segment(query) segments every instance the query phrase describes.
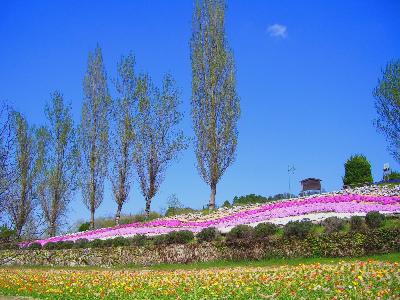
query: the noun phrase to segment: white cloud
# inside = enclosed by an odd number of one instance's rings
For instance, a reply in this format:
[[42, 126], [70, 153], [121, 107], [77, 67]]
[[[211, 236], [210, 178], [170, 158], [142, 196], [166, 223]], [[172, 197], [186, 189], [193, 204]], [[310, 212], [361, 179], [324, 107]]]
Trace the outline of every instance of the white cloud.
[[270, 25], [267, 29], [268, 34], [272, 37], [282, 38], [286, 38], [287, 34], [287, 27], [283, 25], [279, 24], [272, 24], [274, 25]]

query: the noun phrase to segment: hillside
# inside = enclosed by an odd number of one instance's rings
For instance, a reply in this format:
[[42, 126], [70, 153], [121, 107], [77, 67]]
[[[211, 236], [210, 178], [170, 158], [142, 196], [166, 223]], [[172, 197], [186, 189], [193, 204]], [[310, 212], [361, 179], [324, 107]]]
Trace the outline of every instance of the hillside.
[[282, 225], [292, 221], [307, 219], [316, 222], [332, 216], [343, 218], [348, 218], [355, 215], [362, 216], [371, 211], [378, 211], [384, 214], [395, 214], [400, 213], [400, 186], [370, 186], [359, 188], [342, 190], [335, 192], [283, 200], [259, 205], [237, 206], [230, 208], [221, 208], [207, 215], [199, 213], [194, 213], [159, 219], [144, 223], [139, 222], [115, 227], [99, 229], [50, 238], [36, 241], [43, 245], [49, 242], [72, 241], [83, 238], [88, 240], [113, 238], [117, 236], [129, 237], [141, 234], [149, 236], [163, 234], [173, 231], [184, 230], [189, 230], [196, 233], [207, 227], [215, 227], [222, 232], [227, 232], [235, 226], [242, 224], [253, 226], [263, 222], [267, 222]]

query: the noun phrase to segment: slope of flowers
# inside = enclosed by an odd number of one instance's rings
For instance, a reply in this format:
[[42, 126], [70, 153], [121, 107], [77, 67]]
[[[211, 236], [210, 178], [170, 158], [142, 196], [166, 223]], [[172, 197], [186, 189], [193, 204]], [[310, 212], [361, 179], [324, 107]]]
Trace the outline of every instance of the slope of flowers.
[[63, 270], [17, 269], [0, 269], [0, 295], [10, 295], [29, 296], [41, 299], [195, 299], [350, 299], [399, 299], [400, 291], [400, 281], [399, 264], [395, 262], [382, 262], [370, 260], [366, 262], [323, 264], [254, 268], [244, 267], [225, 269], [166, 271], [139, 271]]
[[214, 214], [197, 219], [195, 217], [179, 216], [175, 218], [165, 218], [152, 221], [145, 223], [135, 223], [109, 228], [105, 228], [62, 236], [45, 239], [36, 241], [43, 245], [49, 242], [68, 241], [74, 241], [83, 237], [88, 240], [113, 238], [117, 236], [122, 236], [126, 237], [141, 234], [150, 235], [148, 236], [163, 234], [177, 230], [189, 230], [196, 233], [207, 227], [213, 226], [222, 231], [227, 231], [236, 225], [245, 224], [254, 225], [261, 222], [270, 222], [279, 224], [283, 224], [296, 219], [308, 218], [312, 220], [319, 220], [334, 215], [344, 217], [348, 217], [352, 215], [363, 215], [371, 211], [379, 211], [382, 213], [400, 213], [400, 196], [365, 195], [359, 194], [341, 194], [336, 193], [315, 196], [306, 198], [300, 198], [275, 202], [234, 211], [230, 210], [221, 210]]

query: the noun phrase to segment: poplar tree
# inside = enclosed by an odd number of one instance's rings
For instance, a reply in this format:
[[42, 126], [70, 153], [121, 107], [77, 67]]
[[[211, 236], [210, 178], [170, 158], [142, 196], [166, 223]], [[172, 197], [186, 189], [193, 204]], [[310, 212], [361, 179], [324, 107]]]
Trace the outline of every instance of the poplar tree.
[[141, 190], [146, 202], [145, 207], [145, 213], [148, 218], [151, 206], [151, 201], [156, 194], [164, 178], [166, 169], [169, 165], [187, 145], [183, 132], [177, 128], [182, 118], [182, 114], [179, 112], [178, 107], [180, 103], [175, 82], [171, 75], [164, 76], [162, 88], [160, 89], [154, 86], [148, 75], [143, 75], [138, 78], [137, 85], [138, 109], [137, 120], [135, 123], [135, 141], [134, 162], [139, 180]]
[[214, 210], [217, 184], [226, 170], [234, 161], [238, 137], [237, 123], [240, 115], [240, 107], [239, 98], [236, 91], [235, 66], [233, 54], [228, 44], [225, 32], [225, 16], [226, 6], [224, 0], [197, 0], [195, 4], [191, 42], [192, 86], [192, 116], [195, 135], [195, 149], [198, 171], [205, 182], [210, 186], [211, 192], [209, 203], [209, 208]]
[[114, 124], [111, 136], [111, 141], [110, 145], [111, 151], [111, 164], [109, 177], [112, 184], [112, 188], [117, 207], [115, 218], [116, 225], [119, 225], [120, 218], [123, 205], [127, 200], [132, 183], [133, 169], [134, 129], [134, 124], [137, 111], [136, 90], [136, 81], [134, 69], [135, 60], [132, 54], [122, 58], [118, 66], [118, 77], [115, 81], [115, 86], [118, 96], [113, 103], [113, 108], [112, 113]]
[[15, 176], [7, 203], [7, 209], [10, 220], [14, 227], [18, 238], [24, 233], [24, 229], [26, 225], [33, 221], [33, 216], [36, 205], [35, 197], [37, 181], [42, 167], [44, 146], [44, 130], [36, 130], [28, 124], [24, 116], [14, 111], [12, 126], [14, 136], [15, 134], [14, 164], [15, 170], [14, 174]]
[[384, 134], [389, 144], [388, 149], [396, 161], [400, 163], [400, 60], [389, 62], [382, 74], [382, 78], [379, 79], [378, 84], [374, 91], [375, 105], [378, 115], [375, 121], [375, 124], [378, 130]]
[[81, 158], [80, 171], [80, 183], [82, 191], [83, 202], [90, 211], [90, 225], [93, 230], [94, 226], [94, 218], [96, 209], [99, 207], [103, 200], [105, 178], [107, 174], [109, 147], [109, 124], [110, 98], [107, 83], [107, 79], [101, 49], [98, 45], [93, 52], [89, 54], [87, 71], [83, 81], [84, 97], [82, 110], [81, 123], [79, 129], [79, 142]]
[[62, 219], [67, 211], [68, 205], [77, 186], [77, 152], [76, 135], [71, 114], [71, 107], [64, 103], [63, 95], [57, 91], [51, 95], [51, 102], [45, 106], [45, 113], [48, 123], [44, 130], [45, 147], [44, 152], [43, 168], [37, 194], [41, 207], [44, 220], [46, 223], [49, 236], [55, 236], [59, 228], [62, 223]]
[[13, 177], [14, 169], [11, 164], [13, 140], [14, 141], [12, 130], [12, 111], [9, 105], [4, 102], [0, 102], [0, 219], [5, 212], [5, 206], [8, 199], [8, 193], [12, 183], [14, 179]]

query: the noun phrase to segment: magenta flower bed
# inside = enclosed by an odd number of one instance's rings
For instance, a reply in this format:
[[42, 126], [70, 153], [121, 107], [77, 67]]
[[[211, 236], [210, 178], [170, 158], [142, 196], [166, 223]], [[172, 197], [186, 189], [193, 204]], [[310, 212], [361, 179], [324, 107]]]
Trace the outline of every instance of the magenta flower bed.
[[35, 241], [43, 245], [49, 242], [68, 241], [74, 241], [82, 238], [90, 240], [112, 238], [118, 236], [132, 236], [142, 234], [151, 236], [167, 233], [171, 231], [182, 230], [189, 230], [196, 233], [207, 227], [213, 226], [220, 229], [234, 226], [242, 224], [247, 224], [259, 222], [267, 222], [271, 219], [305, 215], [310, 213], [323, 212], [350, 213], [367, 213], [371, 211], [377, 211], [389, 213], [400, 213], [400, 197], [360, 196], [362, 195], [340, 195], [336, 196], [323, 196], [305, 199], [295, 200], [289, 200], [267, 204], [257, 208], [232, 214], [212, 220], [193, 222], [187, 222], [176, 220], [159, 219], [145, 223], [134, 223], [110, 228], [106, 228], [78, 233], [62, 236], [39, 240]]

